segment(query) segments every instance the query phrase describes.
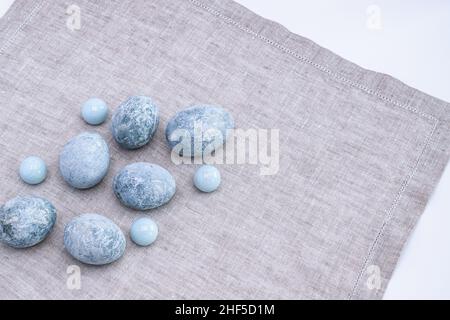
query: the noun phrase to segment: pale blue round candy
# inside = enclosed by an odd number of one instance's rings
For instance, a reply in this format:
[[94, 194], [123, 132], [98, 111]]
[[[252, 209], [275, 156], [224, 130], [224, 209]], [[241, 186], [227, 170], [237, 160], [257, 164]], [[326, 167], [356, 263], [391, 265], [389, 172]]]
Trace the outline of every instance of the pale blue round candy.
[[45, 162], [41, 158], [34, 156], [30, 156], [23, 160], [20, 166], [19, 174], [22, 180], [27, 183], [33, 185], [38, 184], [44, 181], [47, 175], [47, 168]]
[[140, 246], [148, 246], [153, 243], [156, 239], [158, 235], [158, 227], [156, 223], [152, 219], [148, 218], [140, 218], [135, 221], [132, 225], [130, 231], [130, 235], [133, 242]]
[[204, 165], [198, 168], [194, 176], [194, 184], [200, 191], [205, 192], [212, 192], [216, 190], [219, 186], [221, 182], [221, 176], [219, 171], [216, 167], [209, 165]]
[[96, 98], [91, 98], [83, 104], [81, 111], [82, 117], [88, 124], [94, 125], [98, 125], [103, 123], [106, 119], [108, 115], [108, 108], [106, 104], [103, 100]]

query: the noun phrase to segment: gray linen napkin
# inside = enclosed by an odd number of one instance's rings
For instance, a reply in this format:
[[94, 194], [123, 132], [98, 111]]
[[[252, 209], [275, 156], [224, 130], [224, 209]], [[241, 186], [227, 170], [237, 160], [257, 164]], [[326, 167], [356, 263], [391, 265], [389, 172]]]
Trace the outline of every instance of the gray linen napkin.
[[[49, 238], [38, 246], [25, 250], [14, 250], [4, 245], [0, 246], [0, 298], [60, 298], [64, 299], [137, 298], [213, 298], [352, 299], [381, 298], [406, 240], [423, 210], [449, 159], [449, 105], [405, 85], [389, 76], [365, 70], [277, 24], [262, 18], [230, 0], [100, 1], [77, 0], [74, 4], [60, 0], [17, 0], [0, 23], [0, 203], [19, 194], [36, 194], [49, 198], [59, 211], [57, 225]], [[184, 107], [197, 103], [222, 105], [234, 115], [237, 128], [279, 131], [279, 168], [275, 174], [262, 175], [263, 164], [220, 164], [223, 182], [219, 191], [205, 195], [195, 190], [191, 181], [196, 165], [176, 165], [171, 162], [163, 131], [168, 119]], [[111, 218], [126, 232], [134, 219], [143, 215], [120, 205], [111, 188], [112, 178], [124, 165], [136, 161], [149, 161], [164, 166], [175, 176], [178, 188], [174, 199], [167, 205], [148, 213], [160, 226], [160, 236], [153, 246], [141, 249], [128, 241], [126, 255], [118, 262], [102, 267], [81, 265], [65, 252], [62, 241], [64, 224], [80, 213], [95, 212]], [[133, 93], [152, 96], [160, 107], [162, 120], [156, 136], [149, 145], [136, 151], [124, 151], [113, 141], [107, 123], [99, 127], [87, 126], [79, 116], [80, 105], [93, 95], [102, 98], [113, 108]], [[84, 130], [97, 131], [107, 139], [112, 155], [112, 164], [108, 175], [101, 184], [90, 190], [74, 190], [64, 183], [58, 172], [58, 154], [68, 139]], [[30, 154], [41, 155], [48, 162], [50, 174], [44, 184], [33, 187], [19, 181], [17, 169], [21, 159]], [[81, 269], [80, 288], [70, 285], [77, 267]]]

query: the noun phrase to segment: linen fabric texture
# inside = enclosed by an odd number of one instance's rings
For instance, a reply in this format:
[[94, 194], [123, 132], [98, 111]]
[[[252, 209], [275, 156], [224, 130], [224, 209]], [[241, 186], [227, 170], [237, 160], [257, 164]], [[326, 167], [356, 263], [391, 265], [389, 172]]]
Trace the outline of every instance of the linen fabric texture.
[[[18, 250], [0, 245], [0, 299], [381, 299], [406, 240], [421, 214], [449, 159], [449, 105], [414, 89], [387, 75], [366, 70], [305, 39], [229, 0], [145, 0], [76, 1], [81, 17], [79, 28], [75, 21], [77, 9], [63, 0], [17, 0], [0, 23], [0, 162], [1, 204], [18, 195], [32, 194], [46, 197], [57, 207], [58, 217], [54, 231], [44, 242], [30, 249]], [[196, 190], [192, 182], [196, 165], [174, 165], [164, 135], [164, 126], [176, 112], [197, 103], [224, 106], [235, 118], [237, 129], [279, 129], [279, 171], [273, 175], [260, 175], [261, 165], [221, 164], [222, 184], [216, 193], [205, 194]], [[63, 246], [63, 229], [70, 219], [82, 213], [99, 213], [113, 220], [127, 234], [133, 220], [145, 214], [122, 207], [112, 192], [112, 178], [126, 164], [139, 161], [152, 162], [167, 168], [177, 180], [177, 193], [169, 204], [147, 213], [159, 224], [159, 239], [149, 248], [140, 248], [128, 241], [124, 257], [115, 263], [100, 267], [84, 266], [68, 255]], [[80, 106], [92, 96], [104, 99], [112, 111], [131, 94], [151, 96], [160, 108], [161, 122], [155, 137], [149, 145], [134, 151], [122, 150], [113, 139], [109, 128], [110, 120], [98, 127], [88, 126], [80, 117]], [[76, 190], [65, 184], [58, 171], [58, 155], [66, 141], [84, 131], [96, 131], [105, 138], [111, 150], [111, 168], [103, 182], [90, 190]], [[22, 159], [31, 154], [43, 157], [50, 168], [47, 180], [39, 186], [29, 186], [20, 181], [17, 170]], [[78, 265], [82, 274], [79, 290], [69, 284], [75, 272]], [[379, 270], [380, 282], [372, 282], [373, 270]]]

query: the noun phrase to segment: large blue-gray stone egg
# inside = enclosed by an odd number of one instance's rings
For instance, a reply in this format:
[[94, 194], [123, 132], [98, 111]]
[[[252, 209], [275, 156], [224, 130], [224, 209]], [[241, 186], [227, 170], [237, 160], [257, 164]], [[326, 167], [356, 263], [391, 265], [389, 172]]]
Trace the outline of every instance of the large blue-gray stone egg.
[[150, 97], [142, 96], [132, 96], [121, 104], [113, 115], [111, 128], [113, 136], [117, 143], [122, 147], [128, 149], [137, 149], [147, 144], [153, 137], [159, 124], [159, 113], [158, 109]]
[[19, 248], [25, 248], [33, 246], [44, 240], [51, 231], [56, 221], [56, 209], [49, 201], [43, 198], [31, 196], [20, 196], [7, 201], [0, 209], [0, 241], [12, 247]]
[[59, 161], [60, 171], [65, 181], [74, 188], [83, 189], [87, 189], [99, 184], [106, 175], [108, 171], [110, 162], [110, 157], [108, 145], [102, 137], [96, 133], [84, 132], [70, 140], [64, 147], [60, 155]]
[[234, 121], [230, 113], [223, 109], [223, 108], [205, 105], [201, 105], [188, 108], [177, 113], [168, 123], [165, 132], [166, 138], [172, 150], [180, 155], [194, 157], [208, 155], [212, 154], [216, 149], [221, 147], [225, 142], [228, 136], [228, 130], [234, 129]]
[[122, 204], [130, 208], [138, 210], [149, 210], [163, 205], [170, 201], [176, 190], [176, 184], [172, 175], [165, 169], [155, 164], [141, 162], [128, 165], [121, 170], [114, 178], [113, 187], [114, 192]]
[[113, 222], [109, 219], [101, 215], [89, 213], [81, 215], [71, 220], [66, 226], [64, 230], [64, 245], [67, 251], [76, 259], [84, 263], [94, 265], [102, 265], [111, 263], [119, 259], [124, 253], [126, 246], [126, 240], [124, 235], [120, 228]]

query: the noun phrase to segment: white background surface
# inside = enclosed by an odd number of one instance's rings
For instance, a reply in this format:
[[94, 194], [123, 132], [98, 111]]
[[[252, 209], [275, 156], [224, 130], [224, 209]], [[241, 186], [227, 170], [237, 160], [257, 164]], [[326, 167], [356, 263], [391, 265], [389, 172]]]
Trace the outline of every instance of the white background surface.
[[[446, 0], [372, 0], [349, 0], [345, 1], [333, 0], [236, 0], [240, 3], [258, 14], [282, 24], [293, 32], [306, 37], [344, 57], [366, 68], [389, 74], [416, 88], [446, 101], [450, 101], [450, 1]], [[450, 299], [450, 165], [447, 169], [428, 206], [403, 252], [385, 295], [385, 299]], [[0, 0], [0, 17], [4, 14], [14, 0]]]

